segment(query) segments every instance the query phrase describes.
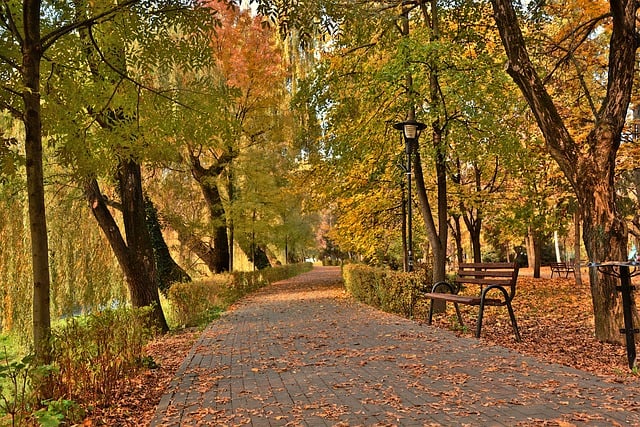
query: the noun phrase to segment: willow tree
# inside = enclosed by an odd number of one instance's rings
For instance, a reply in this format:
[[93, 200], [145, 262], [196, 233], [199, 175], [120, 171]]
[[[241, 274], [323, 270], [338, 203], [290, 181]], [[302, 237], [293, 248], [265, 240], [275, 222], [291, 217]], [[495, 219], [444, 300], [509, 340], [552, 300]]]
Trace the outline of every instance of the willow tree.
[[[627, 226], [616, 205], [615, 165], [630, 101], [634, 78], [634, 68], [637, 61], [638, 36], [636, 26], [638, 3], [633, 0], [610, 0], [608, 11], [605, 2], [582, 2], [579, 8], [563, 6], [565, 10], [580, 10], [583, 15], [571, 18], [576, 27], [557, 43], [555, 51], [563, 52], [562, 62], [557, 65], [569, 64], [576, 69], [577, 81], [582, 82], [582, 93], [571, 106], [561, 104], [546, 85], [549, 76], [541, 77], [529, 54], [528, 45], [520, 26], [520, 19], [511, 0], [492, 0], [494, 15], [508, 59], [507, 71], [519, 87], [528, 103], [545, 138], [547, 150], [556, 161], [575, 191], [583, 221], [583, 241], [590, 261], [626, 260], [627, 256]], [[622, 316], [621, 298], [616, 289], [616, 279], [590, 269], [590, 281], [595, 317], [595, 331], [598, 339], [609, 342], [622, 342], [623, 336], [619, 333]], [[608, 59], [604, 69], [588, 75], [582, 65], [592, 59], [585, 47], [602, 35], [609, 36]], [[582, 120], [592, 124], [585, 134], [572, 133], [569, 124], [570, 111], [584, 103], [588, 103]], [[596, 79], [605, 79], [599, 82], [605, 89], [599, 98], [586, 83]]]

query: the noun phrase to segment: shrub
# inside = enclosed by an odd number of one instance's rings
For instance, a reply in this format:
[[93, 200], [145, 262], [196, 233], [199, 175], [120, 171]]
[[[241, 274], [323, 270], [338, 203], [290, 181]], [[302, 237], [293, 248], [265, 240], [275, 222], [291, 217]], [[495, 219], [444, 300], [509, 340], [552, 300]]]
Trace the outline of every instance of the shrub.
[[31, 384], [32, 356], [27, 356], [19, 360], [10, 360], [5, 349], [0, 362], [0, 425], [4, 425], [19, 426], [23, 424], [32, 411], [37, 402], [36, 396], [32, 389]]
[[407, 317], [412, 317], [416, 303], [425, 283], [425, 272], [419, 271], [408, 273], [356, 264], [348, 264], [343, 267], [343, 277], [346, 289], [350, 294], [363, 303], [379, 308], [384, 311], [398, 314]]
[[58, 399], [62, 398], [87, 403], [106, 403], [112, 397], [121, 380], [136, 371], [140, 366], [143, 359], [143, 345], [156, 333], [150, 326], [150, 308], [124, 308], [110, 309], [85, 316], [71, 318], [52, 329], [52, 359], [56, 370], [51, 374], [54, 387], [54, 398]]
[[167, 295], [170, 307], [170, 322], [172, 327], [179, 326], [195, 326], [209, 320], [206, 315], [210, 310], [223, 305], [222, 301], [219, 296], [222, 290], [226, 287], [228, 282], [231, 280], [231, 275], [219, 275], [213, 279], [201, 280], [197, 280], [192, 282], [176, 283], [171, 286]]

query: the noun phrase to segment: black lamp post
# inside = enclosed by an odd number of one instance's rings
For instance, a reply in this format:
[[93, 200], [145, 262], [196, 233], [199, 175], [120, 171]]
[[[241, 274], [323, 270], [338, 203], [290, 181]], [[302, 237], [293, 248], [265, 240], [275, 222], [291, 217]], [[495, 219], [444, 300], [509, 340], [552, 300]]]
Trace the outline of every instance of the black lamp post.
[[405, 150], [407, 159], [406, 170], [405, 172], [407, 177], [407, 242], [408, 254], [407, 271], [413, 271], [413, 254], [412, 231], [412, 199], [411, 176], [412, 165], [411, 164], [411, 155], [417, 144], [418, 139], [421, 132], [426, 126], [424, 123], [420, 123], [412, 119], [407, 121], [394, 124], [393, 127], [398, 130], [402, 131], [405, 144]]

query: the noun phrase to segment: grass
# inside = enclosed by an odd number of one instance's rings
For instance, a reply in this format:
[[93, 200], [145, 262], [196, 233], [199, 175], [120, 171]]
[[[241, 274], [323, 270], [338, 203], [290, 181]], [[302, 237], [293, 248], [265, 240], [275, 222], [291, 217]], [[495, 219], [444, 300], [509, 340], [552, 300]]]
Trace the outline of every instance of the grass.
[[0, 334], [0, 360], [4, 363], [14, 361], [19, 359], [25, 356], [27, 352], [25, 348], [21, 345], [16, 337], [8, 334]]

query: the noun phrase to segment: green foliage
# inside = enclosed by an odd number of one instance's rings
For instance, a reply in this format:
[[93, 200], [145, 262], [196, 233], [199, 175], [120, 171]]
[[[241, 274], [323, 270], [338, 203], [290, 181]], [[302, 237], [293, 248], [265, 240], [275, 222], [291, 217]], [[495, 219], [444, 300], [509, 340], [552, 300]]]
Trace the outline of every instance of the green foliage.
[[0, 425], [20, 426], [26, 420], [30, 413], [36, 402], [36, 398], [31, 387], [31, 367], [32, 356], [27, 356], [18, 360], [10, 360], [5, 349], [0, 366]]
[[58, 368], [52, 376], [55, 397], [69, 399], [82, 403], [106, 403], [113, 395], [122, 379], [136, 371], [144, 358], [143, 345], [153, 336], [154, 332], [151, 327], [150, 315], [151, 309], [118, 308], [106, 310], [83, 317], [69, 319], [52, 330], [52, 350], [53, 364]]
[[[88, 214], [80, 192], [63, 185], [52, 183], [50, 188], [56, 190], [47, 195], [50, 257], [51, 293], [51, 317], [55, 318], [102, 306], [108, 306], [113, 301], [127, 302], [128, 296], [121, 271], [109, 246], [92, 218]], [[28, 224], [25, 220], [28, 216], [22, 177], [20, 173], [0, 186], [0, 237], [2, 244], [0, 255], [0, 269], [2, 276], [0, 283], [0, 325], [2, 331], [19, 336], [25, 344], [30, 341], [32, 323], [31, 319], [32, 283], [31, 261]], [[49, 171], [52, 175], [62, 171], [52, 166]]]
[[212, 279], [196, 281], [189, 283], [176, 283], [169, 289], [168, 298], [172, 311], [172, 326], [190, 326], [206, 324], [218, 315], [221, 310], [227, 307], [242, 297], [258, 289], [271, 283], [289, 278], [310, 270], [313, 266], [309, 263], [301, 263], [274, 267], [252, 272], [235, 272], [231, 274], [219, 275]]
[[81, 421], [84, 416], [84, 409], [71, 400], [60, 398], [55, 400], [51, 399], [38, 404], [37, 391], [39, 386], [50, 381], [57, 370], [54, 365], [38, 366], [33, 365], [33, 355], [27, 355], [20, 359], [11, 359], [6, 351], [0, 363], [0, 426], [13, 426], [32, 425], [35, 421], [39, 425], [45, 427], [56, 427], [67, 422], [74, 423]]
[[388, 269], [376, 268], [358, 264], [348, 264], [343, 267], [343, 275], [345, 286], [348, 292], [358, 300], [364, 303], [381, 309], [387, 312], [395, 313], [407, 317], [411, 317], [419, 296], [427, 281], [426, 277], [430, 277], [432, 273], [414, 271], [410, 273], [393, 271]]
[[56, 400], [48, 400], [44, 402], [45, 406], [34, 413], [33, 416], [42, 427], [56, 427], [60, 425], [64, 425], [66, 421], [79, 421], [83, 419], [85, 412], [83, 408], [75, 402], [70, 400], [60, 398]]

